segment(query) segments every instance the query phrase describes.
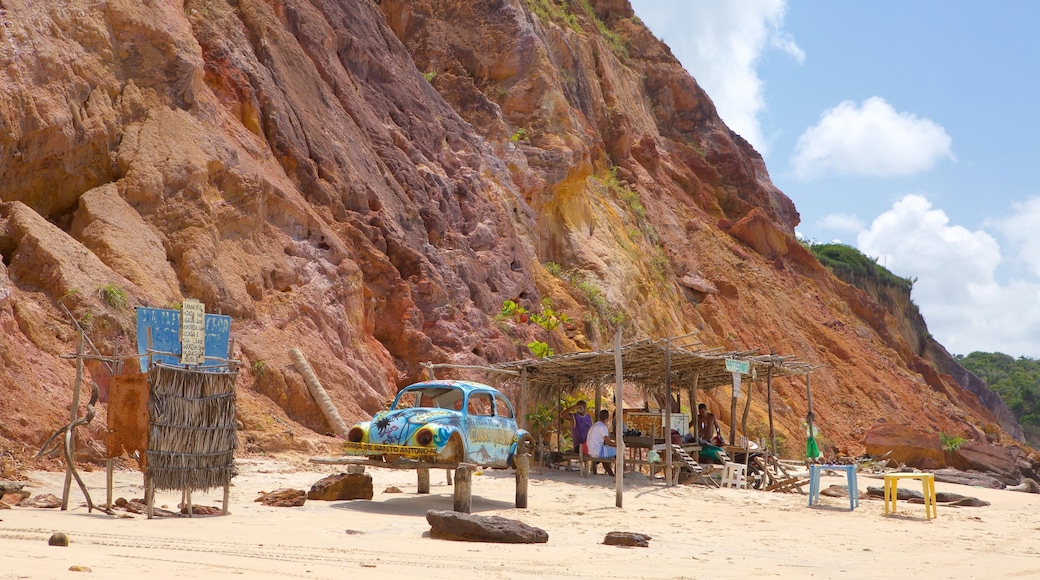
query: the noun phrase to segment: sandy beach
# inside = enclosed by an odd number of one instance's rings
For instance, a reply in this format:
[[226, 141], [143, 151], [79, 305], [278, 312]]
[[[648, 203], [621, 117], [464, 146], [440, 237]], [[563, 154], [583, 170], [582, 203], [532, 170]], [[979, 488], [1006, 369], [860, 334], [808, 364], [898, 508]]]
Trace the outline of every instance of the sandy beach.
[[[547, 544], [519, 545], [455, 542], [430, 538], [426, 511], [452, 509], [452, 492], [442, 472], [431, 473], [431, 495], [417, 495], [414, 472], [371, 469], [376, 494], [372, 501], [307, 501], [303, 507], [277, 508], [254, 502], [260, 492], [288, 486], [306, 490], [323, 476], [344, 471], [338, 466], [307, 465], [305, 458], [241, 458], [231, 494], [230, 515], [173, 518], [117, 517], [89, 511], [74, 482], [69, 511], [21, 507], [0, 511], [0, 579], [93, 578], [455, 578], [471, 576], [498, 578], [876, 578], [919, 571], [927, 578], [982, 578], [1037, 577], [1040, 573], [1040, 525], [1037, 520], [1040, 495], [936, 483], [937, 490], [973, 496], [992, 503], [984, 507], [939, 506], [937, 519], [925, 520], [924, 505], [899, 502], [897, 515], [884, 516], [882, 500], [866, 499], [850, 513], [847, 498], [823, 497], [821, 506], [808, 508], [806, 495], [710, 488], [699, 484], [670, 487], [639, 474], [627, 475], [622, 509], [615, 506], [614, 478], [603, 475], [581, 478], [579, 473], [550, 469], [531, 475], [528, 509], [514, 509], [514, 473], [493, 470], [474, 477], [472, 513], [516, 519], [549, 532]], [[143, 498], [141, 473], [127, 470], [116, 472], [114, 498]], [[639, 532], [652, 536], [648, 549], [602, 545], [609, 531]], [[61, 494], [64, 473], [32, 472], [30, 492]], [[105, 501], [104, 471], [83, 474], [95, 504]], [[193, 495], [194, 504], [220, 506], [222, 489]], [[50, 547], [47, 540], [55, 530], [68, 534], [69, 547]], [[163, 492], [155, 503], [175, 510], [180, 494]], [[861, 473], [859, 487], [882, 487], [882, 479]], [[823, 487], [845, 483], [844, 477], [824, 477]], [[91, 573], [69, 571], [73, 566], [87, 566]], [[389, 486], [397, 486], [404, 493], [384, 493]]]

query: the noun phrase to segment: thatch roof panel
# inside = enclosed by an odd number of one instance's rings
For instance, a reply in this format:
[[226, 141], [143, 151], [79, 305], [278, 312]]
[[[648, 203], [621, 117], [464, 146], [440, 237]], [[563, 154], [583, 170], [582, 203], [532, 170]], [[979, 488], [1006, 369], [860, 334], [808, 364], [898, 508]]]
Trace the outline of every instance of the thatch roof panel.
[[[726, 368], [726, 358], [748, 362], [752, 373], [748, 380], [764, 380], [771, 370], [773, 377], [807, 374], [813, 367], [788, 356], [760, 355], [755, 351], [723, 351], [719, 349], [696, 349], [680, 346], [671, 340], [648, 340], [622, 346], [621, 353], [624, 381], [638, 385], [647, 394], [660, 394], [665, 390], [666, 366], [671, 368], [673, 389], [696, 387], [702, 390], [732, 384], [732, 373]], [[573, 393], [596, 385], [615, 382], [615, 350], [568, 353], [540, 359], [528, 359], [495, 365], [495, 369], [526, 374], [527, 393], [537, 401], [555, 400], [562, 393]]]

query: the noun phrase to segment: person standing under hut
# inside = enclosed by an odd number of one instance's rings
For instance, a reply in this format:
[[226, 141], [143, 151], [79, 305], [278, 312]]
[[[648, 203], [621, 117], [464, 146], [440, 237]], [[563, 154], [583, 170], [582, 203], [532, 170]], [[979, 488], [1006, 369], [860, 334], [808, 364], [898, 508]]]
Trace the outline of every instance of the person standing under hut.
[[587, 412], [587, 404], [585, 400], [580, 400], [563, 411], [562, 416], [571, 421], [571, 434], [574, 453], [580, 453], [580, 446], [586, 442], [587, 434], [593, 423], [592, 417]]
[[[610, 412], [606, 409], [601, 409], [599, 415], [599, 419], [588, 431], [586, 442], [589, 457], [611, 459], [616, 457], [617, 449], [617, 443], [610, 435], [608, 424], [610, 417]], [[603, 463], [606, 474], [611, 476], [615, 475], [610, 462], [593, 462], [592, 464], [592, 473], [596, 474], [596, 463]]]

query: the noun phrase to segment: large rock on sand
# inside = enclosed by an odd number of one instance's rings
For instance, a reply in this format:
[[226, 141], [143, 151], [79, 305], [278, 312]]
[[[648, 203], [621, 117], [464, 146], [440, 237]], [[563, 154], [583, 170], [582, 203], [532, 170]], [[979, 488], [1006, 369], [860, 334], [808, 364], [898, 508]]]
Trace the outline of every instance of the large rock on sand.
[[431, 535], [436, 538], [452, 540], [501, 543], [546, 543], [549, 535], [544, 530], [530, 526], [518, 521], [496, 516], [481, 516], [452, 511], [442, 511], [432, 510], [427, 512], [427, 520], [431, 525]]
[[371, 475], [362, 473], [353, 474], [342, 473], [328, 476], [315, 483], [307, 493], [307, 499], [332, 501], [339, 500], [372, 499], [374, 494], [372, 479]]

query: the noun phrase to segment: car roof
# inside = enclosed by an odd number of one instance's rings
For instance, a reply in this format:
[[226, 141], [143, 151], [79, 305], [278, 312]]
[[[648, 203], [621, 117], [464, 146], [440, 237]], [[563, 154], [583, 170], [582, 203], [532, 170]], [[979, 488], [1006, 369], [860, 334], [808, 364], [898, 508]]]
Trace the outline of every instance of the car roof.
[[459, 380], [431, 380], [410, 385], [405, 389], [430, 387], [447, 388], [458, 388], [464, 391], [467, 395], [474, 391], [489, 391], [502, 394], [496, 389], [484, 384], [471, 381]]

